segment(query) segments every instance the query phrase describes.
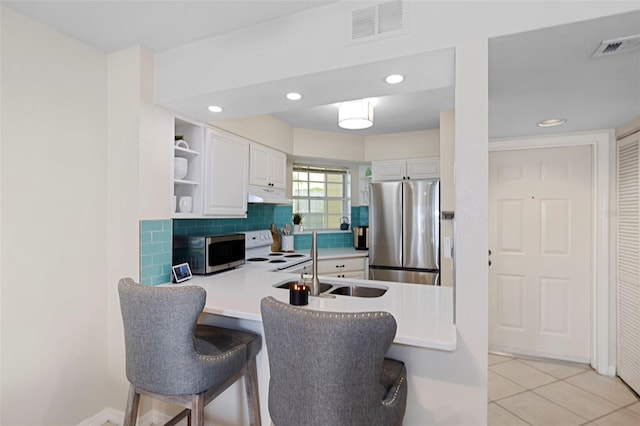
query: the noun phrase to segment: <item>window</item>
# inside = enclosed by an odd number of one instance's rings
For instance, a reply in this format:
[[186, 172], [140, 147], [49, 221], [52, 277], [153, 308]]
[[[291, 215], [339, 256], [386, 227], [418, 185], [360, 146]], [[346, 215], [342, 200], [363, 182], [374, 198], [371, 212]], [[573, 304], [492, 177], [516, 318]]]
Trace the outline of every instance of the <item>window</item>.
[[304, 229], [339, 229], [342, 217], [350, 217], [350, 176], [347, 169], [331, 168], [315, 166], [294, 165], [292, 182], [293, 186], [293, 213], [301, 213]]

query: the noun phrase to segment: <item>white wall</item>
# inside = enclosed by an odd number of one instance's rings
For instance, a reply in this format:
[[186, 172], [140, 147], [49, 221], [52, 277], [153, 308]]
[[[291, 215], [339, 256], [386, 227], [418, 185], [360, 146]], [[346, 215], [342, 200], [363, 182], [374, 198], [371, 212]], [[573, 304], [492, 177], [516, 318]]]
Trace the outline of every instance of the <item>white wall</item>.
[[140, 152], [139, 162], [140, 172], [140, 185], [138, 189], [140, 202], [140, 219], [168, 219], [173, 210], [172, 199], [168, 194], [173, 194], [173, 178], [172, 174], [174, 119], [174, 115], [166, 110], [155, 105], [154, 82], [155, 57], [150, 51], [138, 47], [127, 50], [134, 50], [139, 63], [139, 71], [135, 76], [130, 77], [140, 80], [139, 101], [140, 108], [139, 115], [139, 140], [138, 145]]
[[109, 390], [108, 381], [106, 246], [107, 170], [106, 129], [106, 58], [104, 54], [1, 6], [1, 90], [1, 182], [0, 193], [2, 209], [1, 239], [2, 339], [2, 410], [1, 425], [71, 425], [104, 409]]
[[262, 115], [238, 119], [212, 122], [212, 125], [249, 139], [271, 147], [289, 154], [293, 154], [293, 130], [290, 126], [274, 117], [267, 115]]
[[312, 157], [324, 159], [330, 159], [349, 162], [362, 162], [364, 158], [364, 137], [357, 135], [352, 135], [334, 132], [327, 132], [308, 129], [294, 128], [293, 133], [294, 144], [293, 155], [300, 157]]
[[369, 161], [399, 159], [413, 158], [418, 157], [435, 157], [439, 156], [440, 146], [440, 133], [438, 129], [433, 130], [408, 132], [380, 135], [367, 136], [365, 139], [365, 160]]
[[[173, 115], [153, 104], [153, 54], [139, 47], [134, 47], [109, 54], [108, 59], [108, 215], [107, 262], [109, 267], [107, 277], [108, 288], [109, 360], [109, 378], [110, 382], [109, 407], [124, 410], [128, 385], [125, 375], [124, 338], [117, 287], [118, 280], [123, 277], [139, 278], [139, 220], [156, 219], [169, 219], [172, 177], [170, 176], [172, 155]], [[144, 397], [141, 414], [152, 407]]]

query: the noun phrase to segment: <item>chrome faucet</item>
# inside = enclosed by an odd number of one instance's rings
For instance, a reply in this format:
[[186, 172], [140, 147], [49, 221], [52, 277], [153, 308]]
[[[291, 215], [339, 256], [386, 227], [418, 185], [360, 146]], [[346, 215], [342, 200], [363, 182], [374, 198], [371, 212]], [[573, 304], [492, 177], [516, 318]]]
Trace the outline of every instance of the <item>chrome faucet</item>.
[[318, 279], [317, 266], [317, 259], [318, 255], [317, 246], [317, 231], [313, 230], [312, 233], [312, 244], [311, 251], [310, 255], [313, 261], [312, 270], [311, 285], [310, 294], [316, 296], [320, 295], [320, 284]]

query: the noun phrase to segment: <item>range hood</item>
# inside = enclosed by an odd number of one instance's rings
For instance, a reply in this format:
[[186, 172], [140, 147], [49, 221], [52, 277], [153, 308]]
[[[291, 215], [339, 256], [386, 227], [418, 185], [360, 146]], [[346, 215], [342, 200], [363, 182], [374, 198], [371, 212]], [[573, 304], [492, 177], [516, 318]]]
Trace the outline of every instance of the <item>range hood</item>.
[[265, 187], [253, 185], [248, 185], [248, 203], [276, 204], [281, 205], [291, 205], [292, 201], [286, 197], [286, 194], [284, 189]]

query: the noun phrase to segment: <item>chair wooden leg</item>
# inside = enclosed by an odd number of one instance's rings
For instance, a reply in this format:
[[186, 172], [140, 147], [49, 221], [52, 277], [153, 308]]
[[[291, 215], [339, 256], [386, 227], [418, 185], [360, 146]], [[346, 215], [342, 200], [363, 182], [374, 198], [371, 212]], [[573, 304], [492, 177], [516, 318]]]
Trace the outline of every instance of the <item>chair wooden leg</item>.
[[191, 413], [192, 419], [192, 424], [195, 426], [204, 426], [204, 392], [198, 394], [192, 395]]
[[255, 426], [261, 426], [260, 404], [259, 399], [257, 368], [255, 356], [247, 365], [247, 372], [244, 377], [247, 400], [250, 425]]
[[126, 407], [124, 422], [124, 426], [135, 426], [136, 424], [138, 409], [139, 405], [140, 395], [133, 384], [130, 385]]

